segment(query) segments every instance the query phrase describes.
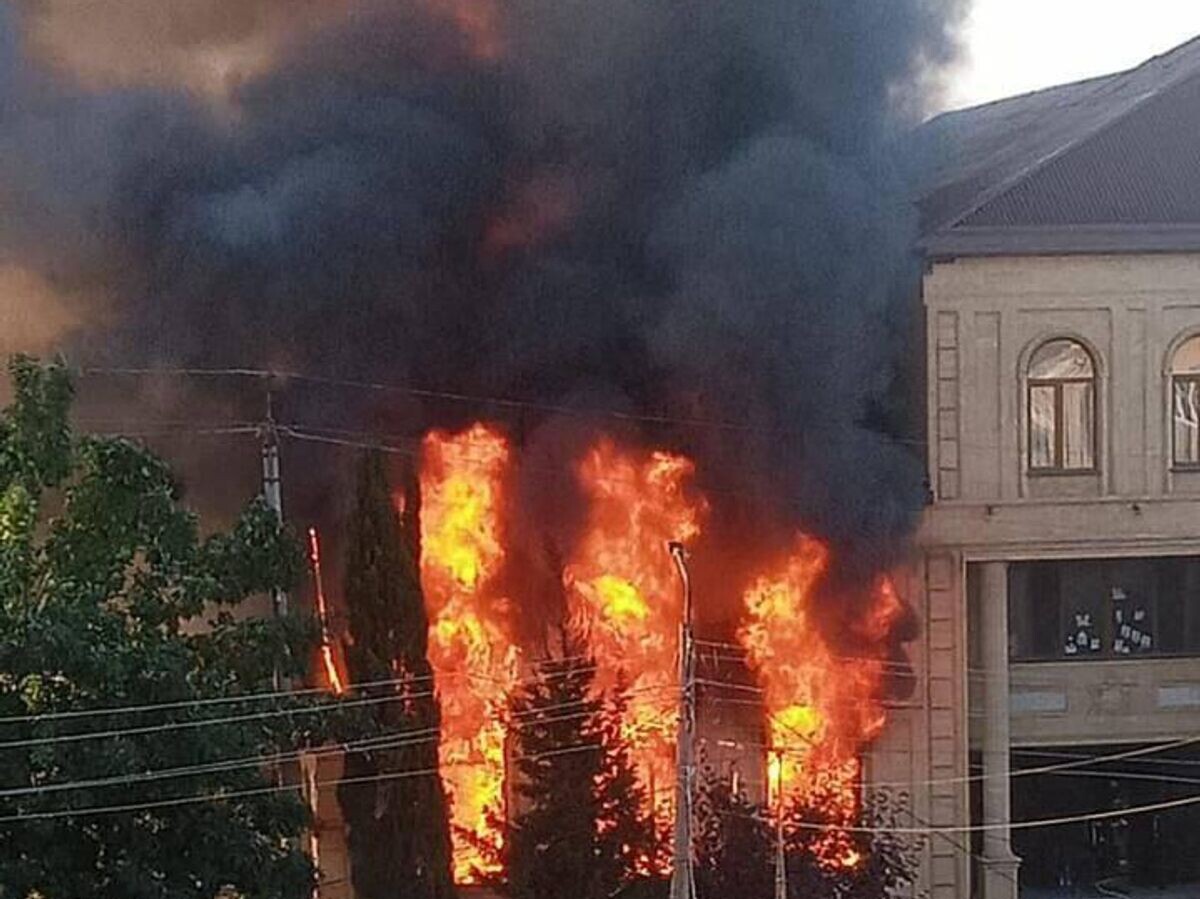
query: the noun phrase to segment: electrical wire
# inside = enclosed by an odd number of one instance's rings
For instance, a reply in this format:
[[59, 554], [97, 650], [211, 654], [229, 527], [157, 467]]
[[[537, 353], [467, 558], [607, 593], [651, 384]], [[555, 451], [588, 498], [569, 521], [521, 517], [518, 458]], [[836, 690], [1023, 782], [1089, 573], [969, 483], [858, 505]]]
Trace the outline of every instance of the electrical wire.
[[428, 728], [422, 730], [397, 732], [393, 734], [281, 753], [261, 754], [192, 765], [98, 778], [0, 789], [0, 799], [50, 794], [68, 791], [97, 789], [112, 786], [122, 786], [254, 768], [261, 768], [269, 764], [296, 761], [307, 756], [321, 756], [340, 753], [378, 751], [427, 744], [438, 741], [439, 728]]
[[[316, 755], [339, 751], [394, 748], [386, 741], [404, 737], [404, 742], [395, 745], [418, 745], [422, 743], [438, 742], [440, 729], [432, 728], [421, 731], [399, 731], [380, 737], [295, 751], [291, 753], [258, 755], [127, 775], [117, 775], [101, 779], [0, 789], [0, 798], [135, 783], [255, 767], [308, 755]], [[523, 714], [514, 712], [506, 728], [508, 733], [588, 717], [595, 713], [595, 709], [589, 708], [570, 714], [543, 717], [546, 713], [584, 705], [593, 705], [596, 701], [588, 699], [553, 704], [532, 709]], [[627, 691], [631, 695], [674, 690], [674, 686], [666, 686]], [[411, 737], [426, 737], [422, 739], [407, 740]], [[379, 741], [384, 741], [379, 745], [372, 745]]]
[[[118, 706], [101, 706], [92, 708], [0, 717], [0, 726], [18, 723], [35, 723], [100, 716], [112, 716], [205, 707], [210, 706], [286, 699], [330, 693], [325, 686], [282, 691], [277, 690], [234, 696], [211, 697], [167, 702]], [[347, 686], [348, 691], [386, 686], [405, 685], [434, 680], [435, 675], [415, 677], [394, 678], [356, 683]], [[456, 672], [445, 676], [456, 678], [468, 675]]]
[[284, 716], [315, 714], [384, 703], [424, 698], [435, 696], [435, 691], [415, 694], [401, 694], [345, 700], [318, 706], [303, 706], [286, 709], [277, 709], [223, 717], [171, 722], [132, 728], [115, 729], [12, 740], [0, 742], [0, 750], [82, 742], [97, 739], [118, 738], [141, 736], [178, 730], [224, 725]]
[[[18, 723], [34, 723], [99, 716], [120, 715], [203, 707], [208, 706], [274, 700], [331, 693], [325, 686], [284, 691], [267, 691], [239, 696], [214, 697], [158, 703], [114, 706], [0, 717], [0, 726]], [[466, 671], [438, 672], [429, 675], [394, 678], [359, 682], [347, 685], [347, 691], [362, 690], [380, 687], [406, 685], [450, 679], [467, 678], [484, 682], [514, 684], [518, 687], [596, 671], [599, 666], [593, 665], [573, 667], [566, 671], [535, 675], [509, 682]], [[586, 654], [560, 659], [541, 660], [529, 664], [535, 669], [579, 661], [593, 661], [593, 656]]]
[[[127, 812], [149, 811], [155, 809], [210, 802], [223, 802], [231, 800], [294, 790], [304, 790], [307, 784], [297, 783], [228, 791], [222, 793], [184, 797], [149, 802], [87, 807], [80, 809], [68, 809], [0, 816], [0, 824], [63, 818], [89, 817], [94, 815]], [[391, 780], [411, 777], [440, 775], [443, 767], [414, 770], [402, 770], [376, 775], [320, 781], [314, 786], [320, 787]], [[512, 761], [533, 760], [578, 752], [600, 749], [602, 745], [593, 743], [580, 745], [529, 755], [515, 756]], [[451, 763], [448, 767], [469, 766], [471, 763]]]
[[[1200, 794], [1145, 805], [1080, 814], [1013, 822], [997, 822], [974, 825], [950, 826], [886, 827], [844, 826], [811, 822], [791, 822], [789, 826], [797, 830], [875, 835], [947, 835], [1009, 830], [1031, 830], [1141, 815], [1200, 804]], [[214, 801], [218, 802], [304, 788], [304, 784], [288, 784], [147, 802], [25, 813], [0, 817], [0, 823], [8, 823], [134, 811], [142, 811]], [[441, 773], [441, 768], [427, 768], [418, 770], [403, 770], [357, 778], [341, 778], [316, 783], [317, 787], [370, 782], [420, 776], [433, 776]], [[512, 761], [531, 760], [602, 748], [601, 744], [589, 743], [531, 755], [515, 756]], [[773, 823], [768, 819], [759, 815], [741, 815], [750, 819]]]
[[772, 433], [800, 433], [799, 429], [767, 429], [743, 423], [697, 418], [629, 413], [614, 410], [584, 409], [558, 404], [461, 392], [428, 389], [403, 385], [253, 368], [136, 368], [120, 367], [106, 368], [81, 367], [77, 372], [84, 376], [106, 376], [159, 377], [163, 376], [212, 378], [231, 377], [280, 382], [298, 382], [316, 385], [401, 394], [421, 399], [433, 399], [464, 404], [491, 406], [498, 408], [541, 411], [570, 417], [605, 418], [624, 422], [695, 427], [729, 431]]
[[[864, 787], [869, 790], [901, 789], [980, 782], [1000, 778], [1010, 779], [1018, 777], [1053, 774], [1085, 767], [1091, 765], [1146, 757], [1200, 743], [1200, 736], [1193, 736], [1166, 743], [1120, 751], [1106, 755], [1087, 757], [1079, 757], [1067, 762], [1005, 772], [995, 772], [949, 778], [864, 783]], [[784, 721], [777, 721], [781, 726], [803, 742], [808, 749], [815, 746], [814, 741]], [[809, 750], [795, 747], [784, 747], [785, 752], [803, 755]], [[743, 702], [739, 700], [727, 700], [717, 699], [718, 702]]]
[[[901, 835], [934, 836], [953, 834], [983, 833], [1010, 830], [1032, 830], [1136, 816], [1185, 807], [1200, 805], [1200, 794], [1171, 800], [1121, 809], [1113, 809], [1072, 815], [1012, 822], [996, 822], [973, 825], [908, 827], [843, 826], [812, 822], [789, 822], [789, 828], [796, 830], [871, 835]], [[762, 816], [734, 812], [739, 816], [767, 823], [773, 823], [772, 819]]]

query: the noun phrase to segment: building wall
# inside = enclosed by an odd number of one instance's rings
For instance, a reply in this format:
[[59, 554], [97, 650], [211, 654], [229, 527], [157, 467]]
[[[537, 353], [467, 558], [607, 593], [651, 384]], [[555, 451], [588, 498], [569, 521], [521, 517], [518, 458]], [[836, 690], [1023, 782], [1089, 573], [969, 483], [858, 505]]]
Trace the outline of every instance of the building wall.
[[[963, 258], [932, 264], [926, 274], [929, 478], [933, 501], [923, 516], [908, 594], [925, 625], [911, 651], [918, 687], [871, 754], [870, 781], [885, 784], [909, 782], [915, 813], [936, 827], [970, 823], [969, 754], [986, 725], [980, 714], [983, 679], [968, 645], [988, 638], [979, 632], [979, 596], [971, 597], [967, 573], [973, 562], [1200, 553], [1200, 476], [1170, 472], [1169, 356], [1179, 341], [1200, 331], [1200, 256], [1196, 255]], [[1200, 659], [1128, 660], [1022, 664], [1011, 666], [1011, 743], [1028, 746], [1169, 739], [1200, 730]], [[1029, 475], [1026, 464], [1027, 417], [1024, 373], [1029, 356], [1044, 340], [1065, 335], [1088, 345], [1097, 364], [1097, 472], [1083, 475]], [[936, 836], [926, 843], [919, 893], [926, 890], [933, 899], [969, 896], [978, 873], [964, 834], [953, 840]]]
[[[1009, 503], [1040, 498], [1067, 499], [1197, 497], [1200, 483], [1194, 475], [1173, 475], [1169, 470], [1169, 401], [1165, 371], [1169, 352], [1179, 339], [1200, 330], [1200, 255], [1142, 255], [1138, 256], [1008, 257], [957, 260], [934, 264], [923, 284], [928, 315], [930, 464], [931, 481], [938, 503]], [[1022, 373], [1029, 355], [1042, 341], [1054, 336], [1072, 336], [1091, 348], [1099, 367], [1099, 473], [1095, 476], [1029, 476], [1022, 461], [1027, 428]]]
[[[963, 602], [963, 565], [955, 552], [933, 552], [920, 557], [901, 577], [899, 589], [914, 605], [914, 611], [925, 624], [918, 639], [908, 646], [908, 654], [915, 676], [914, 694], [891, 704], [888, 726], [866, 760], [865, 781], [868, 789], [908, 794], [912, 812], [898, 824], [910, 827], [954, 827], [968, 817], [967, 774], [966, 661], [965, 616], [960, 607]], [[933, 838], [922, 845], [919, 878], [912, 895], [940, 899], [962, 899], [970, 860], [963, 838], [952, 836]]]
[[337, 781], [344, 775], [344, 755], [340, 753], [326, 753], [321, 755], [309, 755], [302, 758], [300, 767], [306, 786], [306, 797], [313, 811], [313, 829], [309, 840], [319, 868], [319, 884], [316, 899], [356, 899], [350, 876], [350, 865], [346, 826], [337, 796]]
[[1012, 742], [1015, 747], [1036, 747], [1181, 740], [1195, 735], [1200, 721], [1200, 659], [1166, 658], [1012, 665], [1011, 674]]

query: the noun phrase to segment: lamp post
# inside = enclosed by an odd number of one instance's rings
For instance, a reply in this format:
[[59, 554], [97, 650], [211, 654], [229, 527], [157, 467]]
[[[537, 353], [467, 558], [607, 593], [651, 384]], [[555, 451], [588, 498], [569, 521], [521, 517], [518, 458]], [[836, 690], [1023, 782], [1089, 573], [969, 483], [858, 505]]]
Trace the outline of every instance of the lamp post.
[[682, 543], [672, 540], [667, 547], [679, 573], [683, 596], [679, 646], [679, 722], [677, 738], [677, 756], [673, 866], [670, 888], [670, 899], [696, 899], [692, 853], [692, 789], [694, 773], [695, 703], [694, 665], [694, 639], [692, 617], [692, 591], [686, 551]]

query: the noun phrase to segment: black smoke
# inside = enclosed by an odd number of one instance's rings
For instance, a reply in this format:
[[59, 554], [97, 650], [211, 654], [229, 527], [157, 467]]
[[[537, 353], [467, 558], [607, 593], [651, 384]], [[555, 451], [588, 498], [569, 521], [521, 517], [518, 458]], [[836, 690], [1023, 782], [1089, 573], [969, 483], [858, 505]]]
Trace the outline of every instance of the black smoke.
[[[931, 74], [952, 58], [964, 0], [357, 0], [335, 4], [226, 0], [180, 3], [180, 26], [137, 34], [138, 18], [121, 17], [108, 41], [127, 40], [129, 72], [113, 61], [109, 78], [86, 48], [105, 41], [105, 20], [72, 21], [71, 5], [50, 1], [0, 9], [0, 263], [36, 271], [88, 324], [63, 340], [72, 357], [96, 365], [269, 366], [650, 417], [638, 437], [692, 451], [730, 539], [746, 528], [805, 527], [837, 543], [869, 567], [887, 563], [908, 533], [921, 501], [922, 462], [904, 408], [915, 300], [914, 220], [889, 157], [890, 140], [926, 106]], [[417, 431], [486, 414], [505, 419], [531, 446], [562, 429], [550, 413], [439, 401], [397, 403], [405, 421], [379, 411], [381, 399], [294, 393], [291, 415]], [[258, 41], [271, 59], [212, 97], [171, 66], [194, 53]]]

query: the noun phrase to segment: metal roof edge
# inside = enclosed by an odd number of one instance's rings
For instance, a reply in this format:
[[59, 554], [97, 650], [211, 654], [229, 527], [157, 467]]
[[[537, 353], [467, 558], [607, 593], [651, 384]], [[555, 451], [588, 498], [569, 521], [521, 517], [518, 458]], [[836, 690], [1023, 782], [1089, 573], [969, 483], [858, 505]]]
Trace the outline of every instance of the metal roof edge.
[[[950, 214], [935, 226], [940, 229], [952, 228], [1068, 153], [1125, 120], [1136, 110], [1187, 82], [1200, 76], [1200, 65], [1180, 72], [1176, 71], [1152, 89], [1133, 96], [1107, 117], [1082, 133], [1076, 134], [1033, 159], [1007, 177], [976, 193], [967, 206], [957, 212]], [[1157, 55], [1132, 68], [1115, 73], [1035, 91], [1009, 99], [1032, 96], [1065, 87], [1091, 85], [1094, 89], [1090, 96], [1134, 76], [1179, 54], [1186, 48], [1200, 43], [1200, 37], [1195, 37], [1162, 54]], [[987, 108], [988, 103], [971, 109]], [[947, 185], [941, 185], [933, 190], [941, 189]]]
[[926, 258], [977, 256], [1023, 255], [1027, 256], [1046, 255], [1200, 252], [1200, 223], [1195, 224], [1050, 226], [1008, 227], [962, 227], [936, 232], [918, 242], [917, 247]]

